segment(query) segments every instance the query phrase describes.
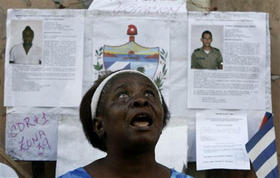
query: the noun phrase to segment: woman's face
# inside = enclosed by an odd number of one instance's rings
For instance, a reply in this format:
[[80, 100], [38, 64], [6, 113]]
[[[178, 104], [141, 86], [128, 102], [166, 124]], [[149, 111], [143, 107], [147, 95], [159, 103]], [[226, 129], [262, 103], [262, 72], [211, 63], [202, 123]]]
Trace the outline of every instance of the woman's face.
[[120, 146], [125, 148], [129, 148], [135, 146], [140, 146], [144, 149], [145, 147], [153, 149], [157, 142], [161, 133], [163, 126], [163, 109], [157, 90], [151, 81], [144, 77], [138, 74], [125, 74], [119, 76], [113, 80], [104, 97], [105, 101], [104, 113], [102, 117], [104, 130], [106, 133], [106, 144], [108, 149], [114, 147], [114, 148]]

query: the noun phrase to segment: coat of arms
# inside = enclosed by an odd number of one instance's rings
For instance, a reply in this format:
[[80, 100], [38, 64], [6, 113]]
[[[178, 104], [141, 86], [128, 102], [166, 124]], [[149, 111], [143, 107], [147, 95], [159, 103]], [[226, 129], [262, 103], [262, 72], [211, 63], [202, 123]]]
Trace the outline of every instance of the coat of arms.
[[[166, 65], [167, 52], [159, 47], [146, 47], [142, 46], [135, 42], [135, 35], [137, 35], [137, 30], [136, 26], [131, 24], [132, 25], [128, 25], [127, 35], [129, 36], [129, 41], [124, 44], [119, 46], [115, 46], [105, 45], [97, 50], [95, 55], [97, 58], [97, 64], [94, 65], [94, 69], [98, 71], [105, 70], [103, 69], [113, 71], [124, 69], [130, 69], [137, 70], [144, 73], [155, 81], [159, 88], [161, 88], [167, 72]], [[161, 66], [161, 68], [158, 67]]]

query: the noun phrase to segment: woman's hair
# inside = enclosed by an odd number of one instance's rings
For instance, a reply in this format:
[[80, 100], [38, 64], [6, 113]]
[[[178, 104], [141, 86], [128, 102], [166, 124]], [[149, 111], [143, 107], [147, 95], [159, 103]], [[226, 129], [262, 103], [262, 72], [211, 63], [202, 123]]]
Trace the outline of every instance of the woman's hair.
[[[83, 97], [81, 102], [80, 105], [80, 119], [82, 123], [83, 129], [84, 132], [87, 139], [93, 147], [94, 147], [106, 152], [107, 151], [106, 144], [106, 132], [103, 137], [100, 138], [97, 133], [94, 132], [93, 125], [93, 121], [94, 119], [92, 115], [91, 107], [92, 97], [100, 83], [112, 73], [108, 74], [108, 73], [97, 79], [94, 84], [86, 93]], [[163, 122], [163, 127], [165, 127], [170, 117], [168, 109], [166, 104], [161, 94], [162, 101], [162, 105], [164, 113]], [[99, 113], [103, 112], [102, 104], [105, 102], [103, 101], [105, 97], [102, 97], [102, 96], [107, 93], [103, 91], [100, 100], [99, 102], [98, 100], [97, 113]], [[106, 85], [108, 85], [108, 83], [110, 83], [115, 79], [111, 79]]]

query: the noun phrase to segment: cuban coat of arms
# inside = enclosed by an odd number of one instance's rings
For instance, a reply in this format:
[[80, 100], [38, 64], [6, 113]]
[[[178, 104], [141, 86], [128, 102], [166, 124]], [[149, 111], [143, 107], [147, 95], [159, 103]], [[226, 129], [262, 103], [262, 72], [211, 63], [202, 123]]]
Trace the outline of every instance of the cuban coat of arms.
[[135, 25], [131, 24], [128, 27], [127, 32], [128, 38], [128, 42], [122, 45], [118, 46], [105, 45], [94, 51], [97, 58], [97, 62], [94, 66], [94, 70], [101, 72], [105, 70], [108, 71], [114, 71], [118, 70], [127, 69], [137, 70], [144, 73], [152, 79], [153, 79], [160, 89], [162, 88], [165, 78], [166, 80], [167, 69], [166, 65], [168, 54], [165, 50], [158, 47], [146, 47], [142, 46], [136, 42], [135, 37], [137, 34], [137, 29]]

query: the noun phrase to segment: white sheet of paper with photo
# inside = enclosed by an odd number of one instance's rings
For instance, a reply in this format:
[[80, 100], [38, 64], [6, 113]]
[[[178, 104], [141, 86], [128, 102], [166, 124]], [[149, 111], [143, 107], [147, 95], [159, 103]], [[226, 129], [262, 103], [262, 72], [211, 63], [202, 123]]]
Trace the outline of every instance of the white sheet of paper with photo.
[[197, 170], [216, 169], [239, 169], [246, 170], [250, 169], [250, 163], [244, 146], [248, 140], [247, 117], [246, 113], [237, 111], [236, 112], [226, 111], [205, 110], [197, 113], [196, 116], [196, 160]]
[[[208, 13], [207, 15], [201, 13], [191, 12], [189, 15], [189, 31], [188, 70], [188, 108], [195, 108], [230, 109], [265, 109], [265, 101], [266, 59], [267, 55], [266, 44], [266, 22], [267, 14], [263, 13], [237, 13], [229, 12], [225, 13], [215, 12]], [[194, 40], [199, 42], [203, 31], [206, 30], [212, 31], [213, 40], [212, 44], [216, 47], [214, 42], [217, 41], [218, 37], [222, 38], [222, 44], [218, 44], [223, 57], [223, 70], [190, 69], [191, 57], [192, 53], [191, 49], [199, 48], [201, 45], [196, 47], [192, 46]], [[195, 37], [194, 33], [198, 33]]]
[[169, 14], [186, 13], [187, 11], [187, 7], [186, 0], [94, 0], [90, 6], [89, 5], [89, 10], [95, 10], [106, 11], [115, 13], [119, 13], [124, 12], [128, 14], [140, 14], [138, 13], [145, 14], [155, 13], [158, 14]]
[[6, 153], [15, 159], [22, 160], [56, 160], [57, 134], [57, 120], [58, 115], [53, 114], [46, 112], [42, 109], [39, 113], [38, 108], [37, 110], [30, 108], [27, 109], [23, 108], [19, 109], [13, 108], [11, 110], [7, 110], [6, 132], [5, 136], [6, 141], [5, 145]]
[[[59, 11], [55, 10], [32, 10], [30, 9], [18, 10], [9, 9], [7, 16], [7, 38], [5, 58], [5, 71], [4, 106], [27, 106], [54, 107], [58, 106], [67, 107], [78, 107], [81, 99], [82, 85], [83, 60], [84, 32], [84, 26], [85, 10], [63, 10]], [[42, 35], [41, 46], [43, 50], [42, 64], [38, 65], [9, 64], [9, 50], [14, 44], [21, 41], [22, 28], [31, 24], [32, 29], [32, 22], [40, 23], [42, 27], [41, 31], [35, 31], [34, 41], [38, 33]]]

